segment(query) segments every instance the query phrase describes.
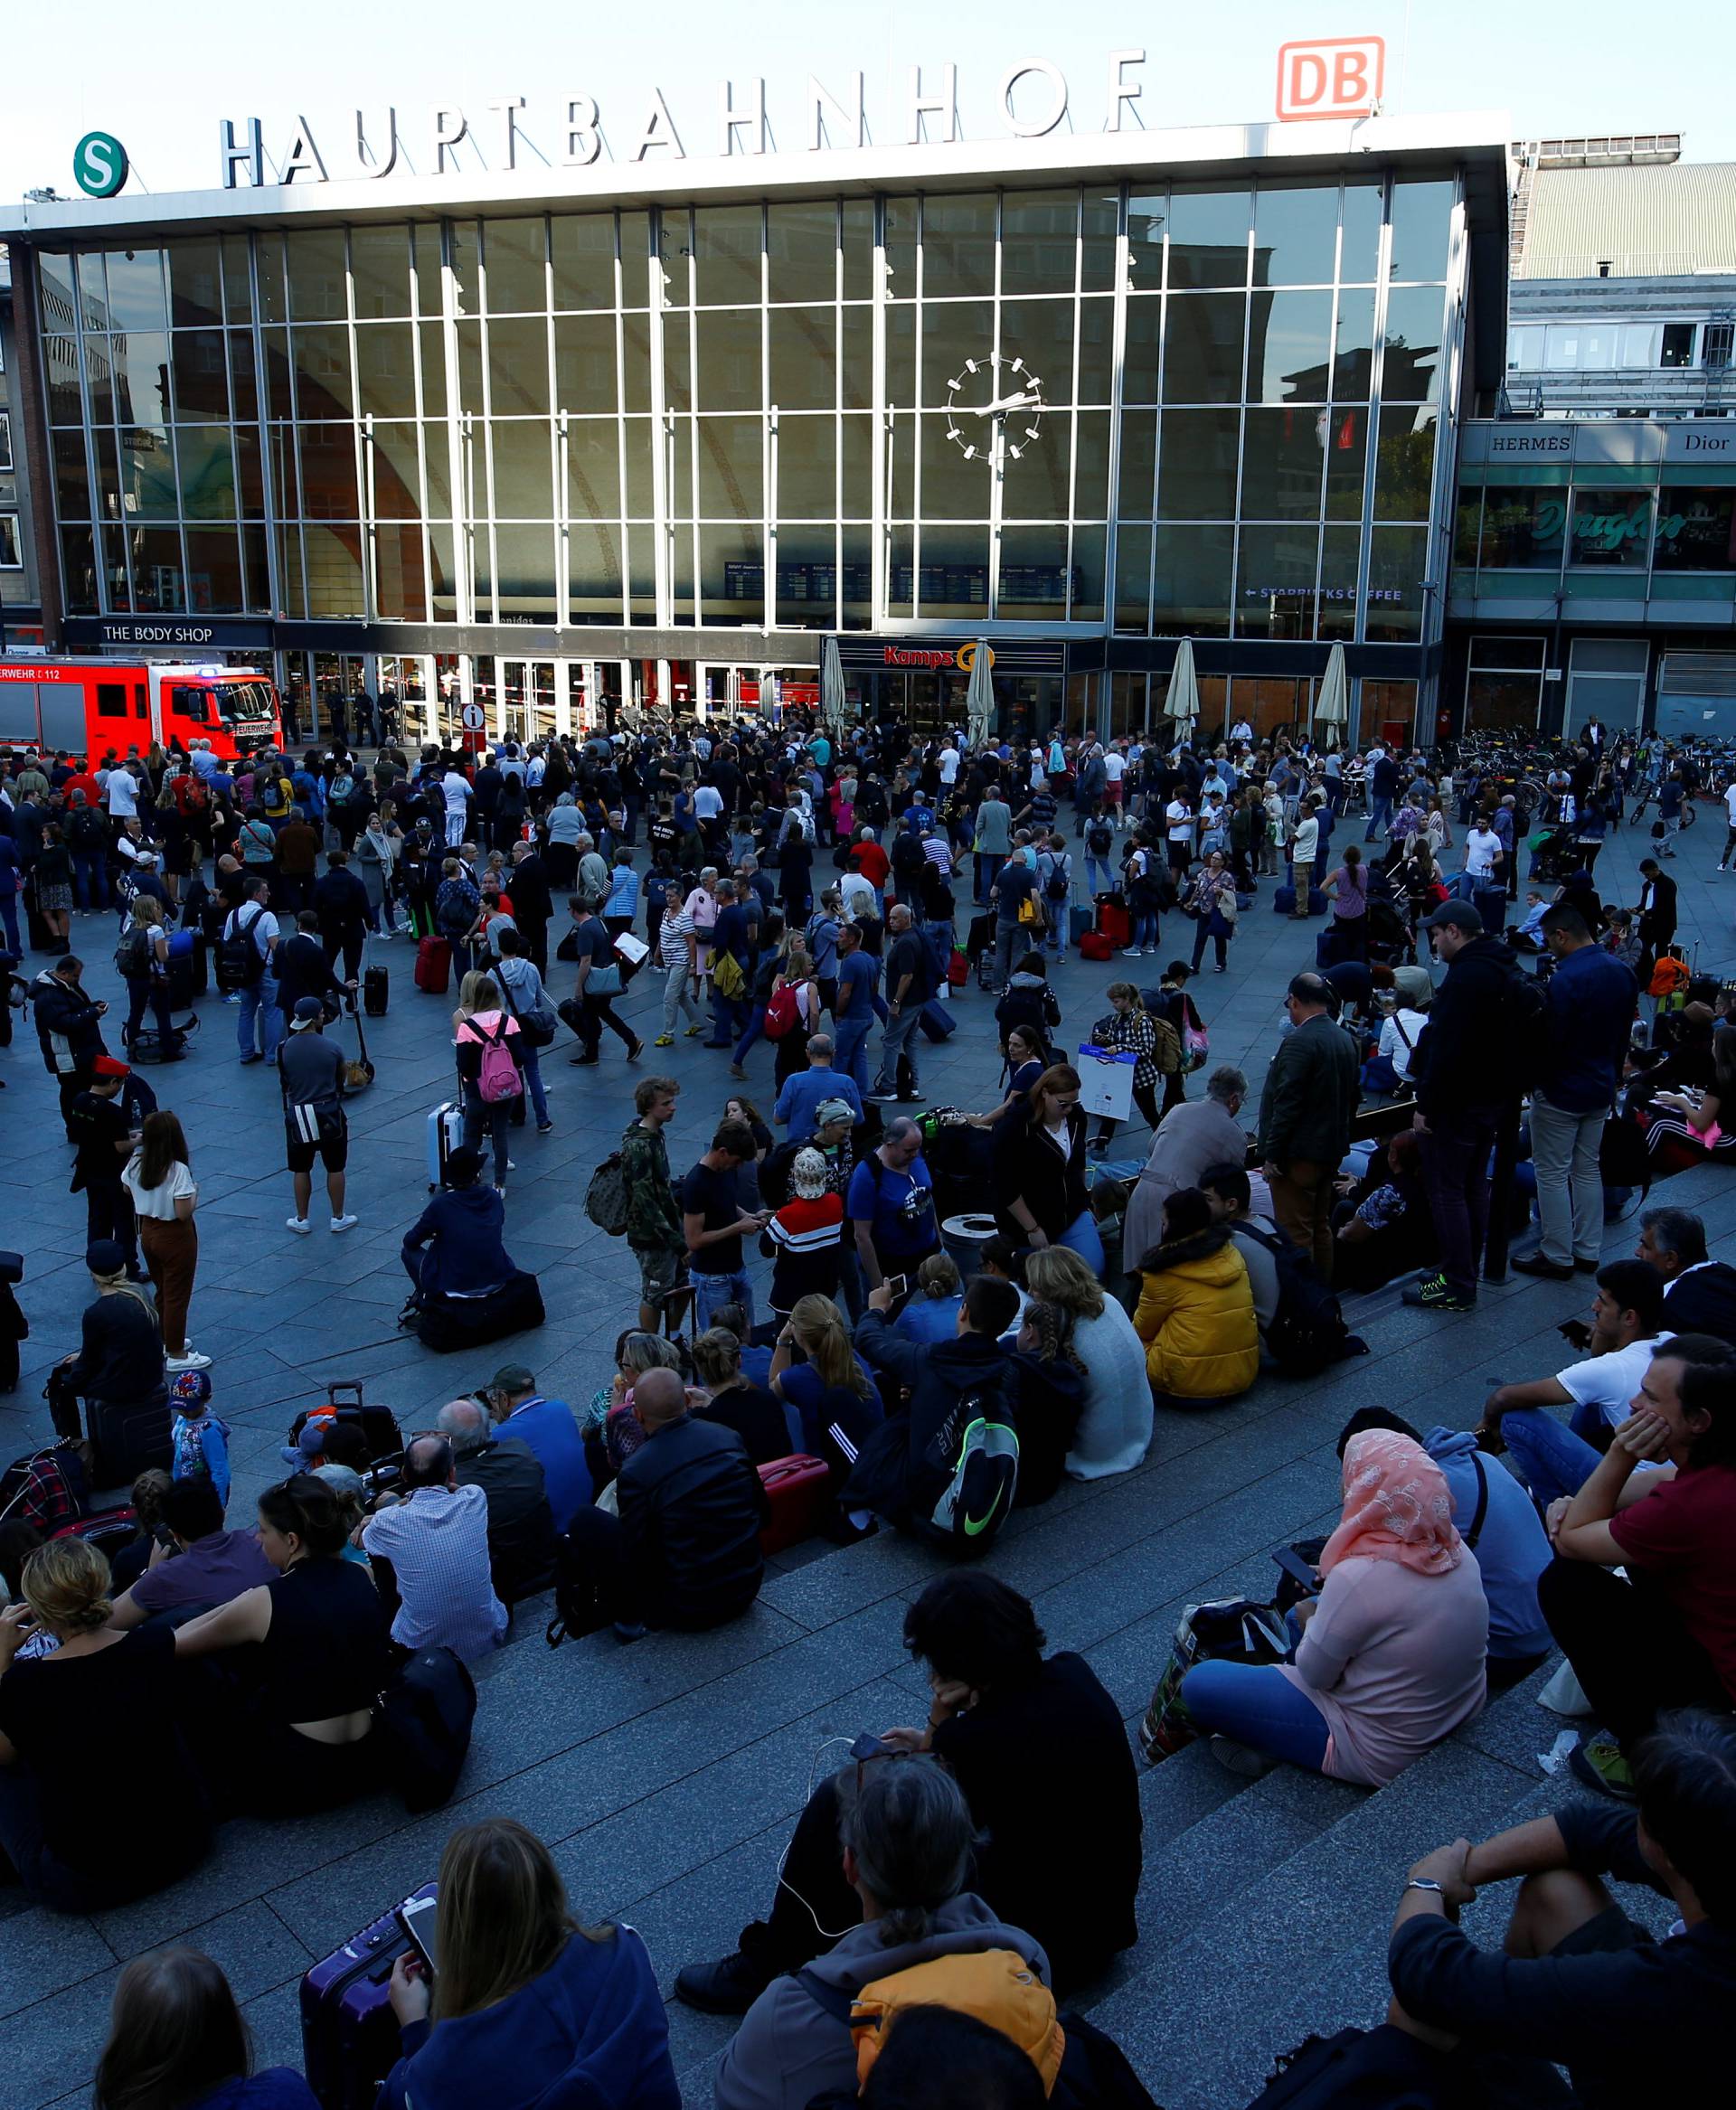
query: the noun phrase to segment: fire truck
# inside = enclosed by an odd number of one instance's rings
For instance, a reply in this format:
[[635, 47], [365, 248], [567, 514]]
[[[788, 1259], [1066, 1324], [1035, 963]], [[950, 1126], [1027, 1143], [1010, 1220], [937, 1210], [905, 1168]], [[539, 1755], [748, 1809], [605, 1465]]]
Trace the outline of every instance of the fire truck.
[[203, 738], [219, 759], [236, 760], [262, 746], [280, 742], [279, 701], [271, 679], [257, 671], [214, 664], [17, 656], [0, 658], [0, 742], [99, 760], [102, 755], [178, 741], [183, 749]]

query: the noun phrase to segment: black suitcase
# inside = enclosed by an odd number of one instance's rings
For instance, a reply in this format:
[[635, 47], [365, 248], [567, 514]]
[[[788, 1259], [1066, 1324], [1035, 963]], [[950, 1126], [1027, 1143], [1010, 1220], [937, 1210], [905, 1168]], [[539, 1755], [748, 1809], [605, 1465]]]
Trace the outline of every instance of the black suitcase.
[[139, 1474], [150, 1468], [173, 1468], [171, 1418], [166, 1389], [150, 1401], [123, 1406], [90, 1399], [86, 1402], [89, 1437], [95, 1450], [95, 1484], [102, 1487], [130, 1485]]
[[387, 1014], [389, 997], [389, 970], [382, 966], [369, 966], [364, 972], [363, 986], [363, 1000], [365, 1015], [372, 1018], [382, 1017]]
[[[330, 1380], [327, 1386], [328, 1405], [336, 1410], [339, 1420], [354, 1420], [362, 1429], [372, 1460], [376, 1464], [401, 1458], [404, 1448], [404, 1437], [390, 1408], [363, 1400], [362, 1381]], [[297, 1444], [309, 1413], [305, 1409], [297, 1416], [288, 1432], [289, 1444]]]
[[190, 933], [193, 937], [192, 946], [179, 954], [171, 953], [166, 974], [171, 1008], [190, 1009], [196, 998], [206, 994], [209, 984], [208, 956], [203, 936]]

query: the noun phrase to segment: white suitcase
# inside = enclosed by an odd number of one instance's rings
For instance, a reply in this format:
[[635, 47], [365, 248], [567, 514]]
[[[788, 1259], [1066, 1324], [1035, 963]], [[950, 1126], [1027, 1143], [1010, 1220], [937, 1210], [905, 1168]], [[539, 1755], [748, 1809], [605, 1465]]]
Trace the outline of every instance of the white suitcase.
[[446, 1102], [436, 1107], [428, 1117], [427, 1147], [427, 1169], [429, 1192], [447, 1185], [446, 1168], [450, 1154], [462, 1145], [464, 1123], [461, 1107], [452, 1102]]

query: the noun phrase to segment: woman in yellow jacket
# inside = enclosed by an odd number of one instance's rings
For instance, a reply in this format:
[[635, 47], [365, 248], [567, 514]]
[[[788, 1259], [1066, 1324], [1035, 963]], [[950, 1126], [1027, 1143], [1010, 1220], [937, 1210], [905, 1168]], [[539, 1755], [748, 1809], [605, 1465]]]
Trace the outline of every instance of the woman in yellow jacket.
[[1212, 1406], [1240, 1395], [1250, 1386], [1260, 1367], [1258, 1328], [1247, 1268], [1227, 1229], [1215, 1223], [1206, 1196], [1196, 1187], [1174, 1191], [1165, 1202], [1162, 1241], [1138, 1262], [1143, 1285], [1134, 1326], [1146, 1347], [1146, 1367], [1156, 1406], [1184, 1409]]

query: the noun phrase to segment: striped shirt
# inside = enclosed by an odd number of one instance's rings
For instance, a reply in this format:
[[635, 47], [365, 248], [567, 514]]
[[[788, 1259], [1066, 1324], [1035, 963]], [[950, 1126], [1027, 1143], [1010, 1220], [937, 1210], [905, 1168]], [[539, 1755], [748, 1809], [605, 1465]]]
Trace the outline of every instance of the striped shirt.
[[505, 1640], [509, 1619], [492, 1585], [487, 1533], [487, 1500], [484, 1489], [473, 1484], [455, 1488], [418, 1487], [401, 1502], [376, 1512], [363, 1527], [363, 1548], [391, 1563], [401, 1600], [392, 1627], [392, 1639], [411, 1651], [445, 1644], [469, 1663]]
[[670, 915], [665, 915], [659, 927], [658, 947], [660, 962], [665, 968], [690, 966], [690, 955], [687, 940], [695, 929], [693, 919], [684, 908]]

